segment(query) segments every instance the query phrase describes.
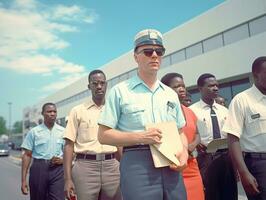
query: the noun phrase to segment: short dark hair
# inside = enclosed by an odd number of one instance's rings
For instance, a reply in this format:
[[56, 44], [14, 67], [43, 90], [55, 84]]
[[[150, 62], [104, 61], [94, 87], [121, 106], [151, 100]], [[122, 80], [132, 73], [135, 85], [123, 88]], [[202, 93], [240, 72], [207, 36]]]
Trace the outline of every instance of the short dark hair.
[[262, 56], [257, 58], [256, 58], [253, 63], [252, 66], [252, 72], [253, 74], [256, 73], [260, 72], [260, 70], [262, 66], [263, 63], [266, 62], [266, 56]]
[[203, 73], [205, 74], [200, 75], [197, 81], [197, 86], [199, 87], [203, 87], [205, 83], [205, 80], [208, 78], [214, 78], [216, 77], [212, 74], [208, 73]]
[[56, 107], [57, 106], [53, 103], [50, 102], [43, 104], [42, 109], [42, 113], [44, 113], [46, 106], [52, 106]]
[[88, 82], [90, 82], [92, 75], [97, 74], [99, 73], [104, 75], [105, 79], [106, 79], [106, 75], [105, 74], [102, 70], [96, 69], [98, 70], [94, 70], [89, 73], [88, 78]]
[[183, 76], [181, 74], [177, 73], [168, 73], [161, 78], [161, 82], [168, 86], [170, 85], [171, 80], [177, 77], [178, 78], [184, 79], [183, 78]]

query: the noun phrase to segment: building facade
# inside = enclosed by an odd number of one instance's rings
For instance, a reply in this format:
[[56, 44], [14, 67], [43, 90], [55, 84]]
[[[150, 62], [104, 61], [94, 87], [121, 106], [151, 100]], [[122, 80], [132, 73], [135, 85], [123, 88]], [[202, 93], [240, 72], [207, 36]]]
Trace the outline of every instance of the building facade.
[[[192, 94], [192, 100], [196, 101], [200, 98], [196, 85], [197, 78], [203, 73], [211, 73], [215, 75], [220, 84], [220, 94], [228, 99], [228, 104], [234, 95], [247, 88], [252, 84], [251, 69], [251, 64], [255, 58], [266, 54], [266, 0], [228, 0], [212, 9], [177, 27], [164, 34], [164, 44], [166, 48], [166, 52], [163, 58], [161, 68], [159, 72], [159, 78], [165, 74], [171, 72], [177, 72], [183, 75], [189, 92]], [[91, 95], [86, 86], [87, 86], [87, 76], [72, 84], [39, 102], [34, 106], [25, 108], [23, 113], [24, 129], [24, 133], [41, 119], [40, 111], [42, 104], [46, 102], [53, 102], [57, 104], [59, 122], [64, 126], [65, 118], [72, 107], [87, 100]], [[133, 58], [133, 50], [132, 50], [99, 68], [107, 74], [108, 85], [108, 89], [118, 83], [131, 77], [137, 73], [137, 66]]]

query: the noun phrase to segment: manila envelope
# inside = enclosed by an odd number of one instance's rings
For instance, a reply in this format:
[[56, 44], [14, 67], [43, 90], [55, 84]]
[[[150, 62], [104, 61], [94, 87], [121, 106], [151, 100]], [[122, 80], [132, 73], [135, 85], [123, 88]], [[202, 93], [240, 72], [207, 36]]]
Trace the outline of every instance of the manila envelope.
[[145, 126], [147, 130], [151, 128], [157, 128], [161, 130], [162, 132], [161, 144], [156, 144], [150, 145], [151, 152], [154, 164], [156, 168], [168, 166], [173, 163], [178, 166], [180, 166], [180, 163], [178, 159], [177, 159], [175, 155], [181, 153], [183, 150], [183, 145], [181, 141], [180, 135], [177, 127], [176, 122], [172, 121], [173, 122], [168, 122], [154, 123], [148, 124]]
[[228, 148], [227, 143], [227, 139], [225, 138], [221, 139], [215, 139], [210, 142], [207, 146], [206, 152], [209, 153], [215, 153], [217, 150], [222, 149]]

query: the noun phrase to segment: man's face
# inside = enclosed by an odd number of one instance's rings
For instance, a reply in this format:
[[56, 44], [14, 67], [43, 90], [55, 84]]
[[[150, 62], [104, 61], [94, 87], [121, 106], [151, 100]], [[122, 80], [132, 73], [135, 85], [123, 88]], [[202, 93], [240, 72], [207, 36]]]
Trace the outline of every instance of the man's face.
[[97, 99], [101, 100], [104, 99], [106, 91], [107, 85], [106, 79], [104, 75], [101, 73], [95, 73], [97, 74], [93, 74], [90, 78], [89, 84], [88, 86], [91, 91], [93, 99]]
[[217, 82], [216, 78], [212, 77], [208, 78], [207, 79], [206, 77], [204, 86], [199, 88], [202, 96], [204, 98], [211, 99], [215, 99], [217, 97], [219, 90], [218, 86], [218, 82]]
[[[135, 59], [138, 64], [139, 69], [140, 73], [147, 74], [152, 74], [158, 71], [160, 67], [161, 62], [164, 51], [163, 47], [162, 47], [158, 45], [145, 45], [137, 48], [135, 53], [134, 55]], [[163, 53], [162, 56], [159, 52], [158, 54], [155, 52], [158, 51], [162, 52], [163, 49]], [[152, 49], [157, 50], [155, 51], [151, 51], [153, 50]], [[150, 53], [151, 52], [153, 53]]]
[[177, 93], [180, 100], [181, 102], [186, 96], [186, 90], [185, 85], [183, 79], [179, 77], [177, 77], [173, 78], [170, 82], [169, 87], [170, 87]]
[[261, 90], [265, 92], [266, 92], [266, 62], [265, 62], [263, 63], [262, 64], [262, 65], [259, 71], [260, 72], [255, 73], [254, 76], [254, 80], [257, 87]]
[[54, 123], [56, 119], [57, 115], [57, 110], [55, 106], [53, 105], [47, 105], [47, 107], [46, 105], [42, 114], [44, 118], [44, 122], [47, 123]]

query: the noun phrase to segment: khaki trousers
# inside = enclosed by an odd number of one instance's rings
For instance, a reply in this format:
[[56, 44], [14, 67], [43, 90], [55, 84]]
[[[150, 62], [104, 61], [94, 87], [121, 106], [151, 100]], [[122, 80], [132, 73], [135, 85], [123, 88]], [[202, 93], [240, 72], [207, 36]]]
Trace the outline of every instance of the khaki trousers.
[[72, 171], [72, 175], [78, 200], [121, 200], [120, 183], [119, 162], [115, 159], [100, 161], [93, 160], [77, 159], [73, 167]]

